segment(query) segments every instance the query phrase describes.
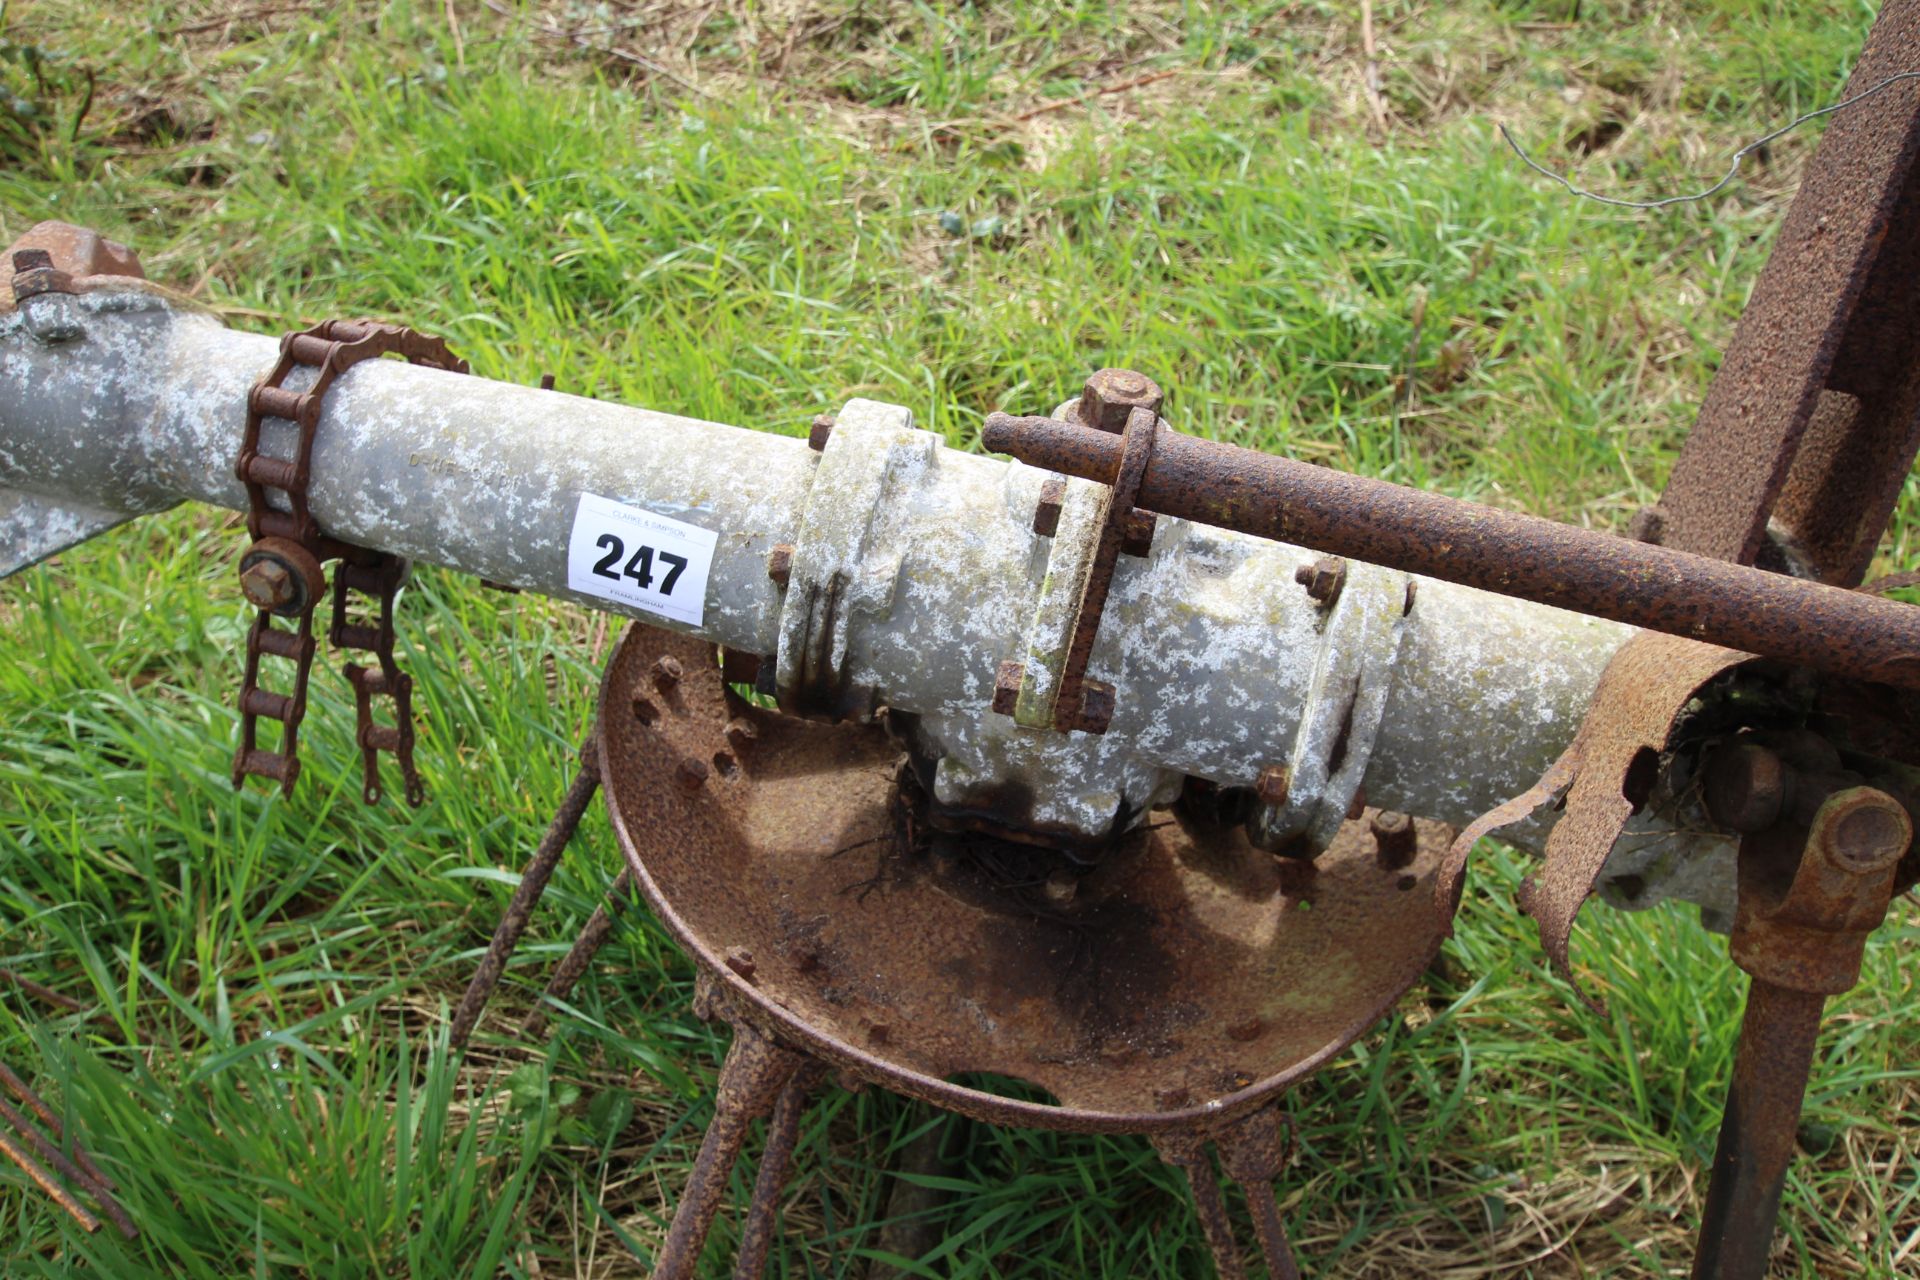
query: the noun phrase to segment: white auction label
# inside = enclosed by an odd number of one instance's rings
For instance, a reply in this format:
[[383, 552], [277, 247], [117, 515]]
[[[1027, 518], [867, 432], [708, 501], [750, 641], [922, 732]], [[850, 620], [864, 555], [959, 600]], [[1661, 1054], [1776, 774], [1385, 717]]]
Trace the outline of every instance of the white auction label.
[[569, 589], [640, 609], [664, 618], [696, 626], [702, 624], [707, 581], [717, 537], [715, 532], [593, 494], [581, 494], [567, 550]]

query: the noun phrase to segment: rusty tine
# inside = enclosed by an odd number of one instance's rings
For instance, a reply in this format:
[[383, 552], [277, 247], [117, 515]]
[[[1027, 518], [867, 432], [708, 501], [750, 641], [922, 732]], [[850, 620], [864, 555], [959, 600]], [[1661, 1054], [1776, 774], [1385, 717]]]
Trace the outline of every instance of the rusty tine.
[[10, 1125], [62, 1176], [92, 1194], [119, 1231], [129, 1240], [139, 1234], [129, 1216], [113, 1199], [105, 1186], [67, 1157], [56, 1144], [38, 1131], [20, 1112], [4, 1101], [0, 1101], [0, 1120]]
[[632, 886], [632, 871], [624, 866], [565, 957], [557, 964], [539, 1003], [523, 1023], [523, 1036], [536, 1039], [544, 1034], [553, 1004], [567, 999], [573, 988], [590, 966], [593, 958], [611, 935], [616, 916], [623, 911]]
[[0, 981], [13, 985], [26, 995], [71, 1012], [84, 1013], [87, 1007], [84, 1003], [64, 995], [8, 969], [0, 968]]
[[[0, 1083], [24, 1105], [31, 1109], [51, 1133], [56, 1142], [64, 1140], [65, 1134], [63, 1125], [55, 1113], [29, 1088], [24, 1079], [4, 1064], [0, 1062]], [[113, 1180], [97, 1167], [76, 1142], [73, 1146], [73, 1158], [93, 1184], [110, 1192], [116, 1192], [120, 1189]]]
[[5, 1132], [0, 1132], [0, 1152], [5, 1154], [57, 1204], [71, 1216], [82, 1229], [90, 1233], [98, 1231], [100, 1221], [54, 1180], [50, 1174], [41, 1166]]
[[651, 1280], [690, 1280], [729, 1183], [731, 1172], [754, 1120], [768, 1113], [795, 1072], [805, 1063], [801, 1055], [764, 1036], [743, 1021], [735, 1025], [734, 1038], [720, 1075], [714, 1112], [665, 1239], [656, 1254]]
[[825, 1075], [825, 1066], [814, 1059], [803, 1063], [783, 1089], [767, 1126], [767, 1136], [753, 1193], [736, 1258], [734, 1280], [760, 1280], [771, 1249], [778, 1200], [789, 1176], [801, 1122], [812, 1094]]
[[597, 746], [592, 735], [581, 753], [581, 766], [522, 876], [483, 958], [461, 1000], [451, 1023], [450, 1044], [457, 1048], [465, 1046], [486, 1003], [496, 986], [561, 856], [577, 828], [601, 780]]

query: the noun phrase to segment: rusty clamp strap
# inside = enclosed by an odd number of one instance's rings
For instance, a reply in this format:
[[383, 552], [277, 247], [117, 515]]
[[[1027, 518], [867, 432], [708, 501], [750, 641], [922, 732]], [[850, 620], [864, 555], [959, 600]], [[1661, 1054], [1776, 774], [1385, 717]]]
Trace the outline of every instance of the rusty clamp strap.
[[1112, 482], [1111, 492], [1075, 615], [1054, 706], [1053, 723], [1058, 730], [1105, 734], [1115, 710], [1115, 689], [1110, 683], [1090, 678], [1086, 672], [1122, 549], [1144, 555], [1144, 547], [1128, 547], [1130, 527], [1136, 524], [1135, 504], [1158, 437], [1160, 420], [1155, 408], [1137, 405], [1129, 408], [1122, 436], [1121, 457]]
[[[412, 363], [464, 374], [468, 368], [442, 341], [393, 324], [335, 320], [283, 337], [278, 363], [248, 393], [246, 424], [235, 470], [248, 493], [248, 531], [253, 540], [238, 563], [243, 594], [260, 610], [248, 634], [246, 664], [239, 701], [243, 729], [231, 776], [237, 788], [250, 775], [275, 779], [288, 794], [299, 774], [298, 731], [304, 716], [314, 644], [312, 616], [328, 585], [323, 561], [340, 560], [332, 585], [333, 613], [328, 637], [337, 648], [370, 651], [378, 669], [347, 663], [344, 673], [356, 692], [357, 741], [363, 758], [363, 799], [373, 805], [381, 796], [377, 753], [390, 750], [399, 760], [409, 804], [418, 806], [425, 796], [412, 758], [411, 678], [399, 670], [393, 656], [393, 606], [409, 570], [406, 560], [327, 537], [307, 506], [313, 451], [324, 396], [345, 371], [363, 360], [395, 354]], [[262, 656], [278, 657], [294, 664], [292, 691], [282, 695], [259, 685]], [[261, 446], [270, 419], [290, 424], [295, 430], [291, 460], [266, 455]], [[349, 616], [352, 591], [378, 599], [378, 622], [356, 622]], [[277, 752], [258, 746], [258, 721], [263, 718], [280, 721], [283, 735]], [[394, 699], [395, 724], [375, 724], [372, 699], [383, 695]], [[287, 386], [288, 380], [301, 368], [317, 371], [304, 391]], [[274, 626], [276, 616], [294, 621], [291, 630]]]

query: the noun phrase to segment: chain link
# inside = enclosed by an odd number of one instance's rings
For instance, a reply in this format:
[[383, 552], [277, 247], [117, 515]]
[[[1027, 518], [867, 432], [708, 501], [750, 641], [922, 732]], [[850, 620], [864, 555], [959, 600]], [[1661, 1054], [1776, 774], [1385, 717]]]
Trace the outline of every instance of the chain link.
[[[388, 750], [398, 758], [408, 803], [418, 807], [425, 795], [413, 761], [412, 681], [394, 662], [394, 603], [410, 569], [405, 559], [326, 537], [308, 508], [312, 453], [325, 394], [348, 368], [363, 360], [393, 354], [413, 363], [465, 374], [467, 367], [440, 340], [397, 326], [368, 321], [330, 321], [283, 338], [278, 363], [249, 393], [246, 425], [235, 471], [248, 493], [247, 526], [253, 541], [239, 562], [243, 592], [260, 611], [248, 633], [246, 662], [239, 702], [243, 732], [231, 774], [236, 788], [249, 776], [270, 778], [289, 794], [299, 773], [298, 732], [304, 716], [314, 648], [313, 615], [328, 585], [323, 563], [333, 559], [331, 642], [336, 648], [369, 652], [378, 666], [347, 663], [343, 671], [356, 693], [357, 744], [362, 751], [364, 800], [371, 805], [382, 797], [378, 753]], [[275, 419], [295, 429], [292, 459], [262, 453], [263, 428]], [[292, 662], [292, 692], [276, 693], [260, 685], [264, 657]], [[258, 744], [260, 719], [276, 720], [283, 726], [278, 751]], [[356, 621], [352, 607], [355, 593], [377, 602], [377, 622]], [[392, 698], [394, 723], [375, 722], [374, 699]], [[304, 390], [286, 385], [301, 368], [316, 371]], [[291, 621], [291, 629], [275, 625], [275, 618]]]

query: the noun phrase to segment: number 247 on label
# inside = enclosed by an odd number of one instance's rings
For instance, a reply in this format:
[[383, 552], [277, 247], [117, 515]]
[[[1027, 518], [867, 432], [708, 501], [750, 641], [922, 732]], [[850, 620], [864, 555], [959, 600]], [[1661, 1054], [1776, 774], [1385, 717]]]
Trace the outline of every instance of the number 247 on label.
[[709, 530], [593, 494], [581, 494], [567, 550], [569, 589], [625, 605], [668, 619], [697, 626], [702, 622], [707, 582], [717, 535]]

